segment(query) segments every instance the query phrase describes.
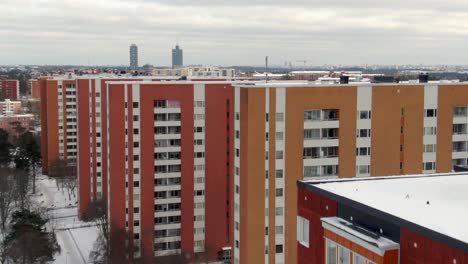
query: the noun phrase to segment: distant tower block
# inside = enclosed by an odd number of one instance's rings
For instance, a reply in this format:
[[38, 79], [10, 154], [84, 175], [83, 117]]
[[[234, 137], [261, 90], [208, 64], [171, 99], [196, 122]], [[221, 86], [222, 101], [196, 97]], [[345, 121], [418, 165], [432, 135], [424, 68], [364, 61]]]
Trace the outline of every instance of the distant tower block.
[[179, 45], [176, 45], [174, 49], [172, 49], [172, 67], [175, 68], [179, 68], [183, 67], [183, 51], [184, 50], [180, 49]]
[[130, 69], [135, 70], [138, 68], [138, 48], [136, 44], [132, 44], [130, 47]]

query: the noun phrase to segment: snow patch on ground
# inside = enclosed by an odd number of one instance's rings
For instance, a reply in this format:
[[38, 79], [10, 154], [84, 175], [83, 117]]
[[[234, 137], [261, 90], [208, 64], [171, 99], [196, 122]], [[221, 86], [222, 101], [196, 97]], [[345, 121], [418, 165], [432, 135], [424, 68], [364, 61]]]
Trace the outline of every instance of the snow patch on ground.
[[42, 207], [46, 208], [51, 219], [49, 224], [55, 228], [58, 243], [61, 247], [61, 252], [56, 255], [55, 260], [51, 263], [64, 264], [74, 264], [89, 263], [89, 255], [99, 234], [98, 228], [91, 222], [83, 222], [78, 219], [77, 197], [72, 195], [70, 200], [66, 190], [58, 187], [55, 179], [45, 176], [37, 177], [36, 186], [37, 186], [36, 195], [33, 196], [33, 200]]

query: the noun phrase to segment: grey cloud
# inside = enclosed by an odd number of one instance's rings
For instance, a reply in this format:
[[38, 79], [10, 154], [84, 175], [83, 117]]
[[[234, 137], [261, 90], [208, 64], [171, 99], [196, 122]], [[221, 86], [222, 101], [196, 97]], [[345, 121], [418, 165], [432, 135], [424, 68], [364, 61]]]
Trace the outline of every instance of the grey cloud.
[[307, 59], [315, 64], [338, 63], [407, 63], [414, 62], [437, 63], [463, 63], [468, 57], [462, 50], [467, 43], [468, 27], [468, 2], [453, 0], [443, 2], [434, 0], [390, 1], [360, 0], [351, 2], [346, 0], [312, 1], [263, 1], [259, 0], [219, 1], [202, 0], [198, 1], [105, 0], [93, 1], [89, 0], [73, 1], [17, 0], [13, 2], [0, 0], [0, 8], [6, 14], [0, 18], [0, 63], [86, 63], [89, 56], [97, 64], [128, 64], [128, 44], [135, 42], [140, 46], [140, 61], [166, 65], [170, 62], [170, 49], [177, 37], [185, 50], [185, 58], [188, 63], [219, 64], [261, 64], [261, 56], [269, 54], [274, 62], [281, 63], [285, 60]]

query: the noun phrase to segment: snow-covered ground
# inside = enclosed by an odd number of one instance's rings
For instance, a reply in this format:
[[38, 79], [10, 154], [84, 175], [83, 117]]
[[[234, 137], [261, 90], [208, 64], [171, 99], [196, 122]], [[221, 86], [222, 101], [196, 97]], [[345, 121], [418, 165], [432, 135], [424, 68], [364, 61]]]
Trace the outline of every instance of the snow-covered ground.
[[90, 223], [80, 221], [77, 216], [77, 198], [72, 195], [70, 200], [66, 190], [57, 187], [56, 180], [45, 176], [39, 176], [36, 183], [37, 187], [36, 194], [33, 198], [37, 203], [48, 210], [51, 224], [55, 228], [58, 242], [61, 247], [61, 252], [57, 254], [54, 263], [67, 264], [74, 264], [89, 263], [88, 259], [94, 243], [98, 236], [99, 232], [97, 227]]

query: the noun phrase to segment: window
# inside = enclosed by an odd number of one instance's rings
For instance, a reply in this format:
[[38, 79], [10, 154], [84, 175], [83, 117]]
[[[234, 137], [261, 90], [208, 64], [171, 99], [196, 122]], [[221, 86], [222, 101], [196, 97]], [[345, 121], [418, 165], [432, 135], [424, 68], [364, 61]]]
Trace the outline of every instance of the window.
[[424, 162], [423, 165], [423, 170], [435, 170], [436, 166], [436, 163], [434, 162]]
[[322, 176], [337, 176], [339, 174], [339, 170], [338, 165], [326, 165], [322, 167]]
[[283, 253], [283, 246], [281, 243], [280, 245], [276, 245], [275, 249], [277, 250], [275, 250], [277, 254], [279, 253]]
[[283, 159], [283, 152], [281, 149], [280, 151], [276, 151], [276, 159]]
[[454, 135], [463, 134], [467, 134], [467, 124], [453, 124], [453, 133]]
[[[337, 244], [332, 241], [327, 239], [326, 242], [326, 264], [337, 264], [337, 257], [336, 259], [337, 253]], [[354, 263], [356, 263], [355, 261]]]
[[320, 148], [318, 147], [307, 147], [309, 148], [304, 148], [303, 155], [304, 159], [317, 158], [321, 157], [320, 156]]
[[437, 131], [437, 128], [435, 127], [424, 127], [424, 135], [436, 135]]
[[338, 257], [338, 263], [341, 264], [350, 264], [350, 250], [346, 248], [339, 246]]
[[370, 156], [371, 154], [371, 148], [369, 147], [360, 147], [362, 148], [357, 148], [356, 151], [356, 156]]
[[139, 121], [139, 116], [138, 115], [134, 115], [133, 117], [133, 121]]
[[437, 117], [437, 109], [425, 109], [424, 112], [425, 115], [423, 116], [428, 117]]
[[284, 136], [284, 133], [282, 132], [276, 132], [276, 140], [283, 140]]
[[136, 135], [140, 134], [139, 133], [139, 129], [133, 129], [133, 133]]
[[371, 111], [358, 111], [358, 119], [371, 119]]
[[282, 197], [283, 195], [283, 189], [281, 188], [276, 188], [276, 197]]
[[138, 161], [139, 159], [139, 155], [134, 155], [133, 158], [134, 161]]
[[370, 174], [370, 166], [368, 165], [358, 165], [357, 168], [357, 174]]
[[321, 119], [321, 110], [306, 110], [308, 111], [304, 111], [304, 121], [320, 121]]
[[468, 113], [467, 107], [455, 107], [453, 113], [454, 117], [466, 117]]
[[319, 166], [305, 166], [303, 176], [306, 177], [313, 177], [320, 176], [320, 170]]
[[353, 264], [366, 264], [366, 258], [363, 257], [355, 253], [353, 253], [354, 257], [354, 259]]
[[427, 153], [436, 152], [436, 145], [434, 144], [425, 144], [423, 147], [423, 152]]
[[282, 216], [283, 214], [283, 207], [276, 207], [275, 210], [275, 215], [278, 216]]
[[274, 174], [276, 174], [276, 178], [283, 178], [283, 171], [284, 170], [280, 169], [275, 171], [277, 172]]
[[139, 107], [139, 103], [137, 102], [133, 102], [133, 108], [138, 108]]
[[306, 219], [300, 216], [297, 216], [297, 239], [299, 243], [308, 248], [309, 248], [309, 220]]
[[279, 122], [283, 122], [284, 120], [284, 113], [276, 113], [276, 121]]
[[240, 139], [240, 131], [236, 130], [235, 133], [235, 137], [238, 139]]
[[320, 139], [321, 137], [320, 133], [320, 129], [305, 129], [304, 132], [304, 138], [305, 140], [316, 139]]
[[283, 234], [283, 226], [275, 226], [275, 234]]
[[357, 132], [357, 137], [360, 138], [366, 138], [371, 137], [371, 130], [369, 129], [358, 129]]

